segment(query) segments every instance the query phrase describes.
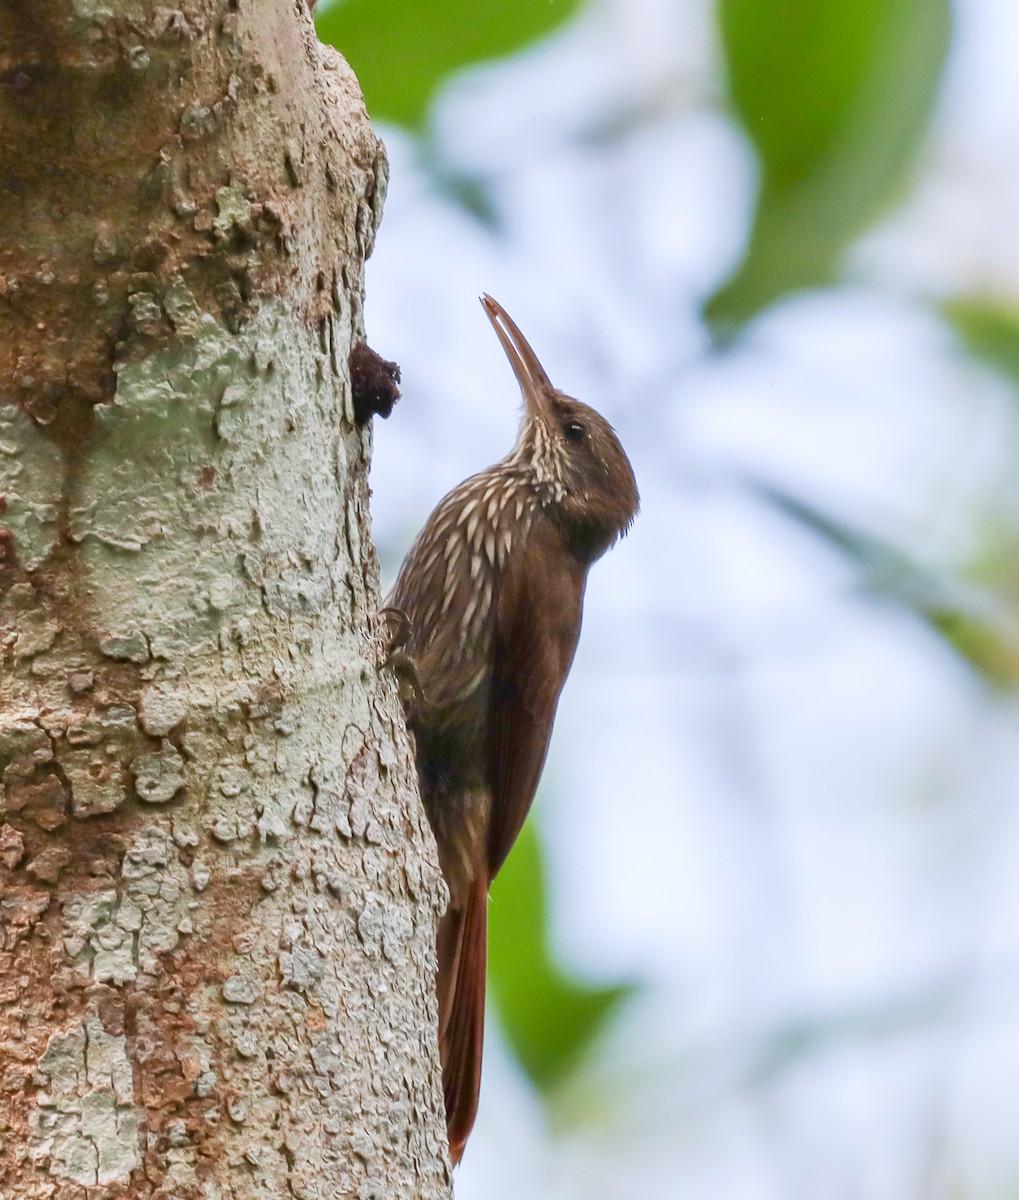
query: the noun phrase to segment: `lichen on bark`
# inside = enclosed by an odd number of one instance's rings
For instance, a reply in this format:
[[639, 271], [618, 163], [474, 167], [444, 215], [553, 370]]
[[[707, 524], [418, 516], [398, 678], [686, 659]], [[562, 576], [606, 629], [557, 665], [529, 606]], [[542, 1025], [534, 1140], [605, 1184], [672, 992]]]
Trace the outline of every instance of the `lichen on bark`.
[[385, 188], [385, 161], [346, 63], [317, 42], [304, 4], [269, 0], [194, 0], [175, 7], [57, 0], [49, 6], [10, 5], [0, 20], [0, 172], [5, 229], [0, 238], [0, 968], [0, 1196], [80, 1198], [442, 1197], [450, 1190], [434, 1039], [434, 927], [444, 896], [393, 683], [380, 668], [379, 587], [366, 510], [371, 431], [354, 424], [347, 368], [350, 347], [362, 337], [363, 264], [374, 239]]

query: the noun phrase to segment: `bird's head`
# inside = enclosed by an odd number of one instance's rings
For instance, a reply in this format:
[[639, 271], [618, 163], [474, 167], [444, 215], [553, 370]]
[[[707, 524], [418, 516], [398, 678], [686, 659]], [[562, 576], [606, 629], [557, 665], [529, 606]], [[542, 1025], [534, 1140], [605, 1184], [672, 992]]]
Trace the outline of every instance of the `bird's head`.
[[612, 426], [596, 410], [554, 388], [530, 345], [498, 301], [485, 294], [481, 301], [515, 373], [524, 399], [524, 413], [517, 445], [511, 457], [512, 464], [525, 467], [550, 514], [563, 525], [570, 543], [581, 557], [592, 562], [629, 528], [639, 509], [639, 496], [632, 468]]

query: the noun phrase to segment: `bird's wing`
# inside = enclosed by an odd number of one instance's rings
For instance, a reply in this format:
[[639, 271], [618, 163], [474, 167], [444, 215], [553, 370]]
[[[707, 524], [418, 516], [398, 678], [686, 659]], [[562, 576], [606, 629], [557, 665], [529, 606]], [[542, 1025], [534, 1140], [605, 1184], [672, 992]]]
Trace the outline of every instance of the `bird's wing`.
[[489, 773], [491, 808], [488, 845], [489, 880], [498, 872], [518, 835], [533, 801], [545, 760], [559, 696], [571, 664], [579, 636], [586, 571], [570, 556], [565, 555], [556, 528], [543, 520], [534, 524], [525, 547], [508, 562], [499, 587], [492, 651], [492, 678], [489, 714]]

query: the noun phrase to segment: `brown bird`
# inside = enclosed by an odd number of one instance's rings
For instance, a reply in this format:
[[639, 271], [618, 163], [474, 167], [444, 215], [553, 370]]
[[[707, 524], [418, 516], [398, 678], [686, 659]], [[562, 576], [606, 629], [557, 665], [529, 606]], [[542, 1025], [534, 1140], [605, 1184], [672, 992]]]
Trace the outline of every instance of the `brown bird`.
[[414, 669], [414, 695], [406, 698], [407, 723], [415, 737], [420, 789], [451, 898], [437, 935], [439, 1039], [450, 1154], [458, 1164], [475, 1119], [480, 1085], [485, 994], [488, 890], [525, 822], [542, 772], [558, 700], [578, 643], [587, 573], [591, 565], [630, 527], [640, 503], [632, 468], [610, 424], [592, 408], [555, 390], [519, 328], [496, 301], [486, 295], [481, 301], [522, 388], [524, 412], [517, 444], [509, 456], [450, 491], [431, 515], [404, 562], [388, 605], [406, 615], [405, 642]]

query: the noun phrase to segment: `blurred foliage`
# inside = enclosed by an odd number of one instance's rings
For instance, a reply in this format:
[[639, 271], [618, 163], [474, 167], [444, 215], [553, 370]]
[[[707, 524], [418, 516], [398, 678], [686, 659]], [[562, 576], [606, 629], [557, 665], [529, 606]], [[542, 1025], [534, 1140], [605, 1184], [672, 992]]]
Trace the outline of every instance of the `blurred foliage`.
[[[742, 263], [705, 305], [705, 317], [717, 336], [726, 337], [784, 294], [832, 282], [846, 248], [905, 186], [931, 120], [951, 36], [950, 0], [715, 0], [731, 108], [752, 143], [761, 167], [756, 206]], [[408, 0], [338, 0], [319, 9], [316, 19], [319, 36], [339, 49], [355, 69], [372, 116], [421, 133], [436, 94], [452, 75], [473, 64], [508, 56], [550, 32], [579, 12], [582, 0], [452, 0], [439, 7]], [[493, 1002], [511, 1046], [535, 1085], [548, 1094], [580, 1062], [631, 989], [590, 987], [570, 979], [550, 956], [547, 901], [539, 841], [530, 822], [493, 887], [490, 908], [490, 979]], [[773, 488], [759, 487], [765, 498], [847, 556], [867, 591], [918, 614], [982, 679], [999, 688], [1019, 687], [1019, 627], [1000, 607], [1002, 563], [1019, 561], [1011, 530], [990, 578], [970, 571], [971, 585], [932, 573], [892, 545]], [[966, 348], [1019, 385], [1019, 309], [984, 300], [957, 300], [942, 307]], [[761, 1076], [832, 1034], [825, 1024], [788, 1028], [758, 1064]], [[441, 164], [431, 164], [438, 178], [463, 207], [489, 220], [488, 197], [473, 179], [443, 178]]]
[[321, 39], [339, 49], [358, 75], [370, 116], [418, 130], [424, 123], [429, 105], [445, 80], [457, 71], [481, 61], [508, 56], [555, 29], [579, 10], [582, 0], [449, 0], [438, 6], [415, 0], [338, 0], [318, 10], [315, 23]]
[[846, 247], [894, 196], [904, 179], [928, 125], [950, 39], [951, 18], [947, 0], [717, 0], [731, 102], [758, 154], [761, 174], [756, 212], [745, 256], [734, 276], [706, 303], [705, 317], [722, 337], [786, 293], [829, 282]]
[[941, 579], [883, 540], [821, 512], [806, 503], [770, 486], [758, 486], [755, 490], [797, 522], [821, 535], [827, 542], [843, 552], [857, 569], [868, 593], [907, 607], [922, 619], [987, 683], [1005, 691], [1019, 686], [1019, 631], [984, 590], [966, 591], [960, 583]]
[[992, 300], [961, 298], [946, 302], [941, 309], [971, 353], [1002, 373], [1015, 385], [1019, 385], [1019, 308]]
[[498, 1014], [511, 1046], [533, 1082], [545, 1093], [551, 1089], [580, 1061], [605, 1024], [632, 989], [625, 986], [598, 988], [570, 980], [550, 956], [547, 905], [540, 845], [532, 822], [528, 822], [492, 889], [489, 910], [490, 963], [489, 978]]
[[[1019, 309], [1014, 302], [994, 298], [960, 297], [943, 303], [941, 310], [970, 354], [1001, 374], [1015, 388], [1019, 388]], [[995, 594], [1012, 612], [1012, 624], [1019, 627], [1019, 532], [1014, 519], [1003, 510], [982, 520], [980, 532], [981, 544], [968, 572], [976, 582]], [[954, 614], [941, 614], [934, 624], [952, 644], [961, 648], [968, 659], [981, 667], [983, 676], [998, 687], [1019, 687], [1019, 632], [1006, 640], [983, 624], [959, 623]]]
[[929, 608], [924, 614], [932, 626], [954, 650], [974, 668], [986, 682], [1002, 691], [1014, 689], [1019, 683], [1019, 642], [997, 623], [958, 609], [945, 609]]
[[[848, 244], [893, 198], [906, 177], [930, 120], [950, 38], [951, 0], [716, 0], [731, 103], [759, 156], [761, 175], [756, 210], [744, 259], [734, 275], [707, 303], [704, 314], [718, 335], [726, 335], [783, 294], [830, 281]], [[421, 131], [433, 99], [448, 78], [468, 66], [514, 54], [576, 15], [583, 0], [452, 0], [439, 7], [413, 0], [336, 0], [319, 8], [316, 19], [319, 36], [345, 54], [358, 76], [372, 117]], [[487, 199], [468, 186], [461, 198], [467, 208], [487, 217]]]

